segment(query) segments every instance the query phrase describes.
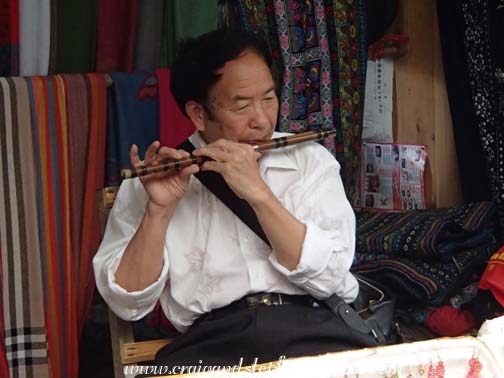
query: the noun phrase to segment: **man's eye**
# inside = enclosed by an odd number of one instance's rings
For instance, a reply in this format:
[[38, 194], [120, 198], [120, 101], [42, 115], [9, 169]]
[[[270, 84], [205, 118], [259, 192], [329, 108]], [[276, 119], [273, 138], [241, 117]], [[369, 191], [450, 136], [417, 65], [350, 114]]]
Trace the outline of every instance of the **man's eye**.
[[250, 106], [248, 104], [237, 108], [237, 110], [244, 110], [248, 108]]
[[267, 97], [263, 99], [266, 101], [270, 101], [274, 99], [274, 97]]

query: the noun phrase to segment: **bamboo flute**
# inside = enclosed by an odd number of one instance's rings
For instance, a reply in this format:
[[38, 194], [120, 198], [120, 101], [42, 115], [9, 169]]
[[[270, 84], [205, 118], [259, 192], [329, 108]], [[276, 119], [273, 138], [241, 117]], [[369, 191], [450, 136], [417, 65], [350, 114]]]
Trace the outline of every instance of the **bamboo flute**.
[[[200, 165], [208, 159], [204, 157], [192, 156], [178, 160], [164, 160], [158, 163], [149, 165], [143, 165], [133, 168], [120, 170], [122, 179], [128, 179], [141, 176], [145, 176], [156, 173], [168, 171], [174, 169], [179, 170], [191, 165], [194, 164]], [[297, 134], [257, 142], [253, 147], [255, 151], [260, 152], [268, 150], [276, 149], [301, 143], [303, 142], [321, 140], [336, 134], [336, 130], [330, 130], [326, 131], [309, 131]]]

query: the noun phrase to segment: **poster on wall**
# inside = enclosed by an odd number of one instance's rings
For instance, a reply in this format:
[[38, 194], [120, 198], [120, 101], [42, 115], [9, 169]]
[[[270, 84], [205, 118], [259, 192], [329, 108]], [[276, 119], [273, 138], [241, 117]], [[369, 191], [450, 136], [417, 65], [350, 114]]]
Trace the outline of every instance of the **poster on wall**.
[[362, 141], [370, 141], [384, 143], [393, 143], [393, 137], [392, 117], [393, 113], [393, 93], [394, 61], [390, 58], [385, 58], [375, 61], [368, 60], [367, 67], [364, 109], [362, 137]]
[[363, 146], [361, 177], [362, 188], [361, 193], [361, 207], [365, 208], [395, 211], [425, 209], [424, 180], [424, 174], [427, 155], [427, 150], [425, 145], [370, 143], [366, 141]]

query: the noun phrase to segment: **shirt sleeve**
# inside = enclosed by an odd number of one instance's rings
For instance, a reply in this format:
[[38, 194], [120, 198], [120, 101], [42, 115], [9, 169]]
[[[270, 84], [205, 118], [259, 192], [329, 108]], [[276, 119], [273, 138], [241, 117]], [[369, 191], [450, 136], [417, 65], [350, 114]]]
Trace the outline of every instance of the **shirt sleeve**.
[[119, 190], [113, 207], [109, 215], [106, 230], [101, 244], [93, 260], [93, 266], [97, 288], [107, 304], [116, 315], [125, 320], [138, 320], [152, 311], [163, 290], [168, 279], [168, 254], [165, 244], [163, 268], [159, 277], [153, 284], [141, 291], [129, 292], [116, 283], [115, 274], [125, 250], [140, 224], [143, 217], [148, 198], [146, 193], [138, 179], [124, 181]]
[[356, 225], [354, 212], [346, 196], [340, 176], [340, 167], [337, 161], [322, 146], [310, 144], [299, 151], [302, 155], [298, 157], [300, 171], [300, 180], [286, 193], [284, 206], [300, 221], [306, 225], [306, 233], [302, 248], [300, 260], [295, 270], [289, 270], [277, 261], [274, 251], [270, 256], [270, 262], [281, 273], [287, 277], [289, 281], [319, 299], [324, 299], [335, 293], [347, 302], [353, 302], [358, 294], [358, 283], [349, 270], [354, 259]]

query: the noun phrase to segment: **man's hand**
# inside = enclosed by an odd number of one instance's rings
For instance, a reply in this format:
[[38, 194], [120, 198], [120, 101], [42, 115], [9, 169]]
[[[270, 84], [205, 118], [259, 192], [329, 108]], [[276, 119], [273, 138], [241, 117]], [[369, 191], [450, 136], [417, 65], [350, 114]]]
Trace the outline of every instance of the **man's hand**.
[[260, 153], [255, 151], [252, 146], [221, 139], [220, 139], [202, 148], [194, 151], [192, 155], [209, 157], [214, 160], [205, 162], [201, 167], [202, 171], [209, 170], [217, 172], [221, 174], [227, 183], [237, 196], [247, 201], [252, 205], [261, 201], [266, 197], [271, 195], [271, 191], [262, 178], [259, 173], [257, 160], [261, 157]]
[[[140, 179], [145, 189], [149, 196], [150, 203], [159, 208], [172, 207], [181, 199], [187, 189], [189, 181], [190, 175], [199, 171], [199, 167], [194, 164], [179, 171], [173, 170], [166, 172], [162, 172], [142, 177]], [[188, 152], [165, 147], [161, 147], [159, 142], [155, 141], [148, 147], [143, 163], [139, 157], [137, 145], [132, 146], [130, 152], [130, 158], [132, 166], [149, 165], [158, 163], [163, 160], [172, 159], [179, 159], [190, 156]]]

